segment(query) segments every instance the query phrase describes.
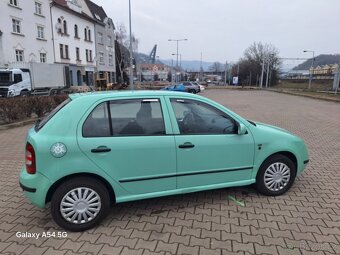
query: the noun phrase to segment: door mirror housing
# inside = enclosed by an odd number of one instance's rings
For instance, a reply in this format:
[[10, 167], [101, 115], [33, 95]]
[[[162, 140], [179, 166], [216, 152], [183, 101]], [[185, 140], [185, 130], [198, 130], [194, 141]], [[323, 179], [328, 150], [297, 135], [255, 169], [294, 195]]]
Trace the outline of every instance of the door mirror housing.
[[245, 125], [241, 123], [238, 123], [238, 135], [243, 135], [247, 134], [247, 129]]

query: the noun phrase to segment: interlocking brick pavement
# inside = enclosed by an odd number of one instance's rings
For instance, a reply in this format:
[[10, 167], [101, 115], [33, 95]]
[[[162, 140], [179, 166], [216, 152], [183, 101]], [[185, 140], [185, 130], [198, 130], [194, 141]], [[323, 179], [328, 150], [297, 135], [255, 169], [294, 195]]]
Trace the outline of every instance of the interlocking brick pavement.
[[[309, 149], [310, 163], [304, 173], [298, 178], [289, 192], [279, 197], [267, 197], [260, 195], [251, 187], [223, 189], [120, 204], [114, 207], [108, 217], [97, 227], [83, 233], [68, 233], [66, 238], [17, 238], [17, 232], [41, 233], [63, 231], [52, 221], [49, 208], [39, 209], [31, 205], [24, 197], [18, 185], [18, 172], [24, 162], [24, 141], [28, 126], [0, 132], [0, 254], [176, 254], [336, 254], [340, 254], [340, 104], [307, 98], [262, 91], [207, 90], [201, 94], [219, 102], [245, 117], [252, 120], [273, 124], [289, 130], [304, 139]], [[245, 207], [240, 207], [228, 200], [228, 195], [233, 195], [245, 201]]]

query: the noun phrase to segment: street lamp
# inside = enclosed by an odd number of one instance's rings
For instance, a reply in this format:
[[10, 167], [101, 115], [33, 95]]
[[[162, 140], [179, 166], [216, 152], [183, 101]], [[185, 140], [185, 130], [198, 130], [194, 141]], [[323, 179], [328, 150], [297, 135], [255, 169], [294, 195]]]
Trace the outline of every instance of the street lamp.
[[189, 39], [168, 39], [168, 41], [175, 41], [177, 45], [177, 50], [176, 65], [177, 69], [178, 67], [178, 60], [179, 52], [178, 45], [180, 41], [186, 41]]
[[[172, 56], [177, 56], [177, 60], [179, 55], [180, 61], [179, 70], [181, 73], [181, 54], [177, 54], [173, 53]], [[177, 69], [176, 71], [176, 82], [180, 81], [177, 79], [179, 78], [177, 74]], [[177, 64], [177, 68], [178, 70], [178, 66]]]
[[133, 90], [134, 90], [133, 75], [133, 59], [132, 42], [132, 35], [131, 18], [131, 0], [129, 0], [129, 37], [130, 43], [129, 47], [130, 55], [130, 65], [129, 74], [130, 78], [129, 81], [130, 89]]
[[314, 61], [315, 51], [309, 50], [305, 50], [302, 52], [306, 53], [307, 52], [311, 52], [313, 55], [312, 62], [310, 70], [309, 82], [308, 89], [311, 89], [311, 86], [313, 77], [314, 65]]
[[181, 58], [182, 54], [177, 54], [173, 53], [172, 56], [177, 56], [175, 55], [179, 56], [179, 66], [181, 70]]

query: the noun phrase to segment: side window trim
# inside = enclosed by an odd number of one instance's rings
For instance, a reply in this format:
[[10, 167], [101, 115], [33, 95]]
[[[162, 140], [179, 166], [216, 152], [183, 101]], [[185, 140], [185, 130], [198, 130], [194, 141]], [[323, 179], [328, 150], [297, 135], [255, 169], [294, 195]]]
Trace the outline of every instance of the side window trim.
[[106, 103], [106, 105], [108, 113], [109, 128], [110, 130], [110, 137], [113, 137], [113, 130], [112, 126], [111, 111], [110, 106], [110, 102], [109, 99]]

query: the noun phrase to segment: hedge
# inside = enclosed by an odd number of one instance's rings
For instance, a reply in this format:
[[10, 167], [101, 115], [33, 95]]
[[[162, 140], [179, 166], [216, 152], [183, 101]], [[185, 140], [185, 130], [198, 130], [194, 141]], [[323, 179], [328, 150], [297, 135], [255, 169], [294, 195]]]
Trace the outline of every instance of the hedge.
[[66, 95], [56, 95], [54, 96], [31, 96], [25, 97], [3, 98], [0, 99], [0, 124], [6, 124], [20, 121], [28, 119], [34, 117], [42, 117], [53, 109], [62, 102], [69, 97]]

